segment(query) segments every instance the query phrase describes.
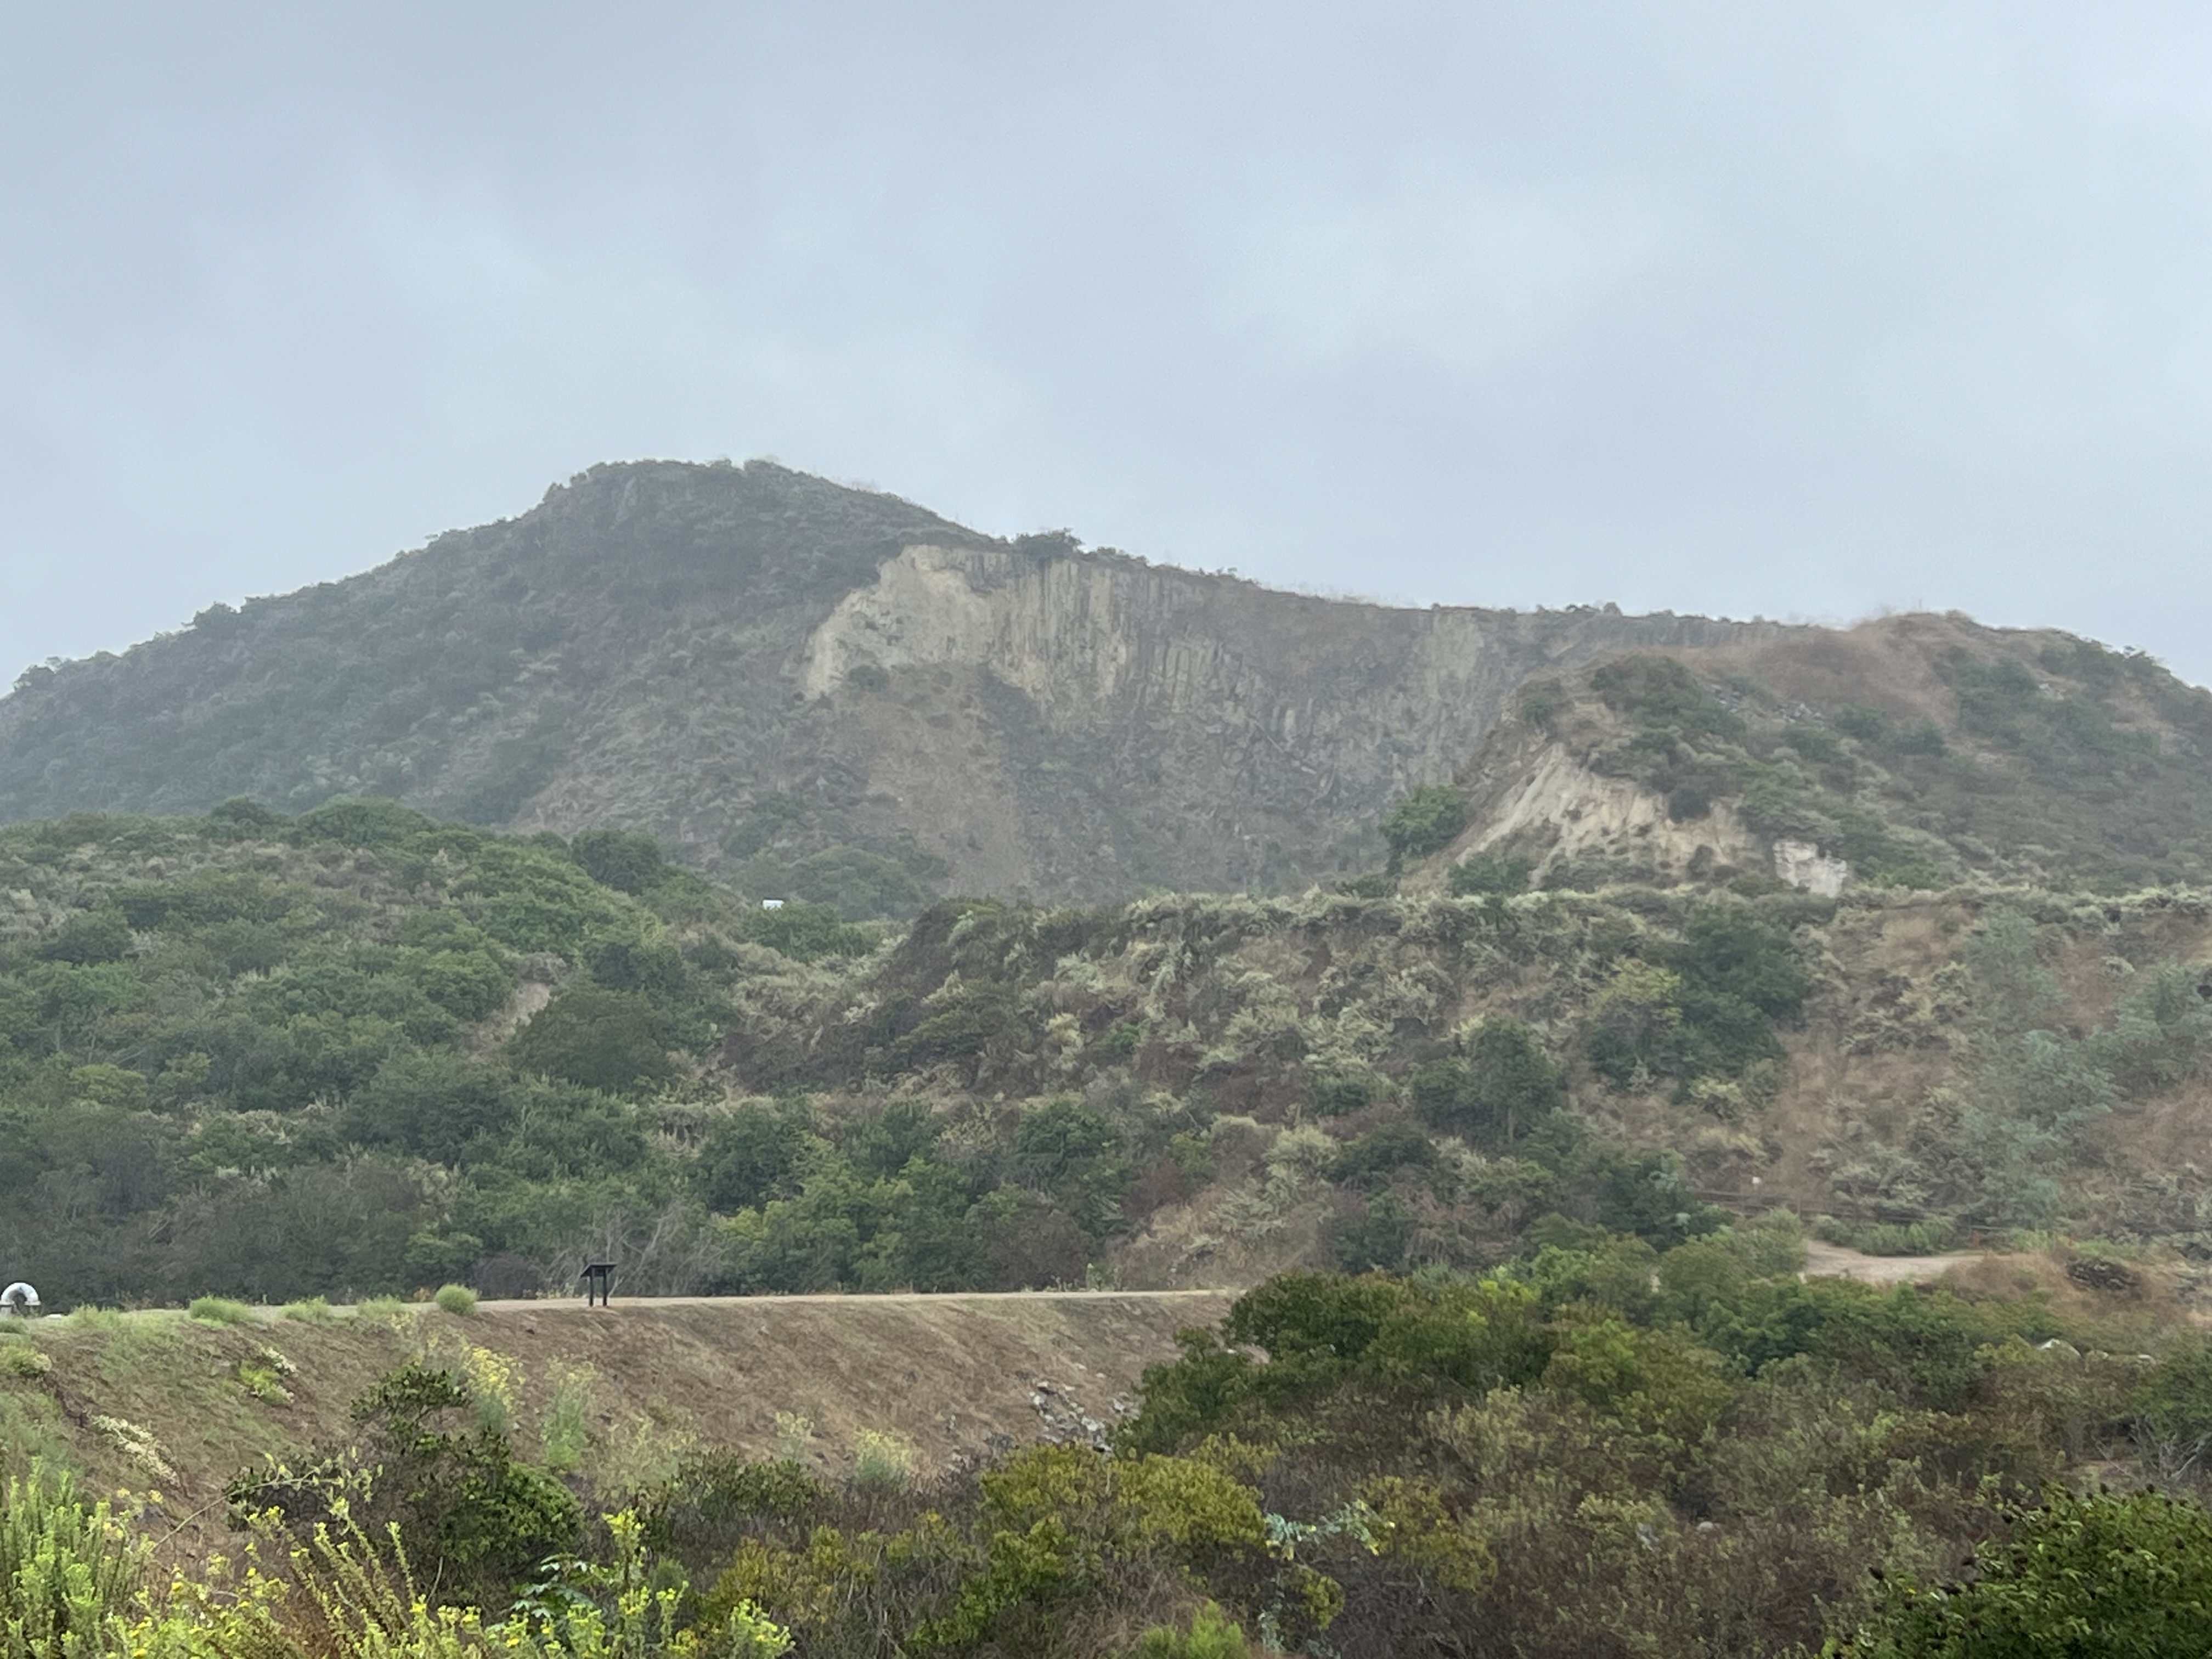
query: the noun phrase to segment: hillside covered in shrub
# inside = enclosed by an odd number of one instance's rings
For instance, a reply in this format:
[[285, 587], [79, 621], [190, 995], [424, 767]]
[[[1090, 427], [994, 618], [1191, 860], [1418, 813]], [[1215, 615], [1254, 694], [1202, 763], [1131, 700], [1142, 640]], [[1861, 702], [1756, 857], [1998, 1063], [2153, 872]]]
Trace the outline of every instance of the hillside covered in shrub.
[[[1616, 657], [1582, 673], [1535, 678], [1450, 787], [1417, 792], [1400, 804], [1393, 849], [1435, 853], [1466, 830], [1480, 864], [1452, 863], [1462, 891], [1529, 878], [1551, 887], [1725, 882], [1775, 875], [1778, 845], [1838, 864], [1835, 878], [1868, 885], [1936, 890], [1964, 880], [2115, 893], [2212, 879], [2212, 694], [2181, 684], [2153, 659], [2060, 634], [1995, 633], [1957, 617], [1904, 617], [1771, 647]], [[1462, 805], [1437, 818], [1438, 805], [1456, 796]]]
[[288, 819], [240, 801], [197, 821], [82, 817], [0, 831], [0, 1261], [64, 1300], [177, 1301], [210, 1290], [261, 1298], [399, 1290], [473, 1274], [530, 1289], [630, 1216], [664, 1213], [690, 1191], [665, 1150], [672, 1115], [698, 1110], [738, 976], [868, 951], [874, 936], [812, 906], [748, 910], [665, 861], [650, 841], [611, 831], [526, 840], [433, 822], [392, 803], [359, 800]]
[[635, 1291], [943, 1290], [1077, 1284], [1237, 1285], [1289, 1267], [1480, 1269], [1515, 1255], [1547, 1217], [1673, 1243], [1783, 1205], [1835, 1240], [1885, 1250], [2033, 1235], [2212, 1260], [2212, 1186], [2197, 1141], [2212, 1085], [2212, 906], [2191, 889], [2077, 896], [1968, 878], [1939, 889], [1861, 884], [1825, 898], [1771, 878], [1451, 893], [1449, 851], [1413, 862], [1392, 896], [1165, 897], [1095, 910], [947, 901], [903, 930], [851, 926], [818, 906], [761, 910], [671, 865], [650, 841], [615, 832], [520, 838], [434, 823], [390, 803], [341, 802], [290, 820], [241, 802], [198, 821], [84, 817], [0, 832], [0, 1108], [14, 1155], [0, 1169], [0, 1261], [62, 1303], [406, 1293], [454, 1280], [508, 1294], [565, 1283], [582, 1259], [616, 1257]]
[[[1267, 1651], [1363, 1659], [1425, 1652], [1691, 1659], [1969, 1659], [2045, 1651], [2052, 1626], [2083, 1637], [2057, 1651], [2181, 1658], [2212, 1636], [2212, 1517], [2203, 1506], [2212, 1352], [2158, 1302], [2009, 1270], [1941, 1290], [1799, 1279], [1804, 1249], [1788, 1218], [1772, 1217], [1656, 1250], [1642, 1237], [1555, 1223], [1511, 1261], [1481, 1275], [1285, 1274], [1261, 1284], [1149, 1372], [1107, 1443], [1010, 1445], [945, 1467], [877, 1428], [825, 1450], [807, 1420], [786, 1413], [771, 1456], [675, 1445], [645, 1464], [611, 1443], [595, 1400], [622, 1385], [626, 1356], [526, 1377], [452, 1314], [368, 1310], [337, 1321], [397, 1320], [413, 1352], [353, 1401], [343, 1438], [237, 1472], [218, 1497], [182, 1494], [143, 1425], [102, 1419], [136, 1468], [119, 1498], [98, 1498], [67, 1468], [0, 1448], [0, 1626], [27, 1659], [161, 1655], [173, 1659], [443, 1659], [913, 1655], [1221, 1659]], [[198, 1346], [158, 1321], [77, 1315], [0, 1335], [0, 1410], [51, 1410], [64, 1371], [81, 1397], [112, 1395], [113, 1360]], [[188, 1510], [221, 1503], [242, 1536], [227, 1560], [163, 1561], [160, 1542]], [[328, 1327], [254, 1322], [239, 1309], [264, 1398], [282, 1396], [281, 1352]]]

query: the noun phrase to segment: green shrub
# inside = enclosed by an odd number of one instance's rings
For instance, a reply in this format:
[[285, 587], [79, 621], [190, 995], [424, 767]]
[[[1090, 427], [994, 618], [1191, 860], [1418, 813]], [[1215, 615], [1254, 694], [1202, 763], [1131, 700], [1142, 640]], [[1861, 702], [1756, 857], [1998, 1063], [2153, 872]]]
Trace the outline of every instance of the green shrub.
[[1845, 759], [1845, 751], [1835, 732], [1823, 726], [1801, 724], [1786, 727], [1779, 741], [1816, 765], [1832, 765]]
[[23, 1381], [37, 1381], [46, 1376], [52, 1369], [52, 1358], [37, 1348], [23, 1342], [9, 1342], [0, 1346], [0, 1375]]
[[594, 829], [579, 832], [569, 842], [570, 854], [591, 878], [604, 885], [630, 895], [642, 894], [670, 874], [672, 868], [659, 844], [651, 836], [615, 830]]
[[1397, 878], [1393, 872], [1376, 872], [1346, 879], [1337, 884], [1334, 890], [1346, 896], [1369, 900], [1382, 900], [1394, 896], [1397, 889]]
[[1852, 1231], [1846, 1241], [1851, 1247], [1871, 1255], [1901, 1256], [1940, 1253], [1953, 1249], [1958, 1242], [1957, 1230], [1950, 1221], [1939, 1219], [1905, 1224], [1876, 1224]]
[[1246, 1659], [1249, 1650], [1243, 1631], [1217, 1604], [1207, 1601], [1194, 1613], [1188, 1632], [1179, 1632], [1171, 1626], [1155, 1626], [1146, 1632], [1132, 1651], [1131, 1659]]
[[409, 1305], [397, 1297], [383, 1296], [363, 1299], [356, 1304], [355, 1311], [357, 1317], [376, 1322], [395, 1323], [410, 1314]]
[[588, 1368], [562, 1370], [557, 1376], [541, 1432], [542, 1460], [546, 1468], [558, 1474], [568, 1474], [580, 1467], [588, 1443], [592, 1375]]
[[1741, 902], [1717, 902], [1702, 905], [1690, 916], [1683, 942], [1665, 952], [1662, 963], [1624, 960], [1593, 1000], [1585, 1049], [1595, 1069], [1619, 1087], [1632, 1081], [1639, 1070], [1652, 1076], [1676, 1078], [1683, 1087], [1700, 1075], [1739, 1076], [1758, 1061], [1778, 1059], [1782, 1051], [1772, 1026], [1796, 1016], [1813, 984], [1788, 931]]
[[614, 1095], [641, 1095], [674, 1076], [663, 1019], [650, 1002], [639, 994], [586, 988], [561, 993], [515, 1035], [506, 1049], [510, 1064], [519, 1072], [540, 1073]]
[[804, 1103], [785, 1102], [772, 1104], [748, 1103], [711, 1121], [690, 1172], [697, 1195], [713, 1210], [726, 1214], [746, 1208], [757, 1208], [795, 1180], [809, 1134], [809, 1115]]
[[1364, 1109], [1375, 1099], [1374, 1079], [1363, 1074], [1321, 1073], [1315, 1076], [1310, 1085], [1314, 1109], [1323, 1116], [1344, 1115]]
[[131, 927], [119, 910], [97, 909], [72, 915], [39, 948], [39, 954], [48, 961], [82, 966], [121, 962], [130, 952], [133, 940]]
[[1589, 683], [1610, 708], [1686, 737], [1733, 737], [1741, 733], [1743, 720], [1721, 702], [1682, 663], [1670, 658], [1640, 653], [1601, 665], [1590, 673]]
[[1434, 1127], [1484, 1146], [1510, 1146], [1565, 1103], [1565, 1078], [1524, 1024], [1500, 1015], [1485, 1021], [1468, 1042], [1466, 1059], [1448, 1059], [1418, 1068], [1410, 1079], [1410, 1091], [1416, 1111]]
[[763, 1523], [801, 1522], [834, 1496], [834, 1489], [817, 1482], [797, 1458], [781, 1453], [772, 1460], [754, 1461], [716, 1451], [685, 1458], [669, 1479], [645, 1498], [641, 1506], [648, 1540], [655, 1549], [689, 1559], [726, 1559], [735, 1543]]
[[1868, 884], [1906, 888], [1929, 889], [1942, 886], [1948, 878], [1944, 868], [1927, 849], [1898, 837], [1875, 813], [1850, 808], [1836, 814], [1836, 834], [1825, 841], [1826, 850], [1849, 861], [1854, 878]]
[[195, 1298], [188, 1306], [188, 1317], [204, 1323], [227, 1326], [244, 1325], [253, 1322], [255, 1316], [252, 1309], [242, 1302], [211, 1296]]
[[446, 1284], [436, 1291], [433, 1299], [437, 1307], [448, 1314], [461, 1317], [472, 1316], [477, 1307], [477, 1297], [474, 1289], [459, 1284]]
[[1382, 832], [1390, 855], [1390, 870], [1394, 874], [1407, 860], [1425, 857], [1445, 848], [1466, 829], [1468, 820], [1468, 803], [1462, 793], [1450, 785], [1425, 785], [1413, 789], [1396, 804], [1383, 821]]
[[550, 1555], [572, 1548], [583, 1516], [576, 1498], [548, 1472], [515, 1458], [505, 1434], [479, 1421], [477, 1393], [465, 1378], [412, 1362], [383, 1376], [351, 1406], [362, 1464], [379, 1472], [363, 1494], [350, 1455], [332, 1455], [304, 1470], [272, 1468], [267, 1474], [242, 1475], [225, 1489], [236, 1517], [276, 1510], [283, 1526], [302, 1540], [351, 1516], [373, 1534], [394, 1524], [410, 1563], [448, 1598], [505, 1604], [520, 1583]]
[[27, 1479], [9, 1478], [0, 1498], [0, 1651], [12, 1659], [69, 1659], [125, 1650], [113, 1644], [113, 1625], [126, 1613], [147, 1571], [151, 1543], [124, 1525], [105, 1500], [88, 1504], [80, 1498], [69, 1474], [40, 1466]]
[[1386, 1176], [1402, 1168], [1426, 1166], [1434, 1163], [1437, 1156], [1432, 1143], [1416, 1124], [1402, 1121], [1383, 1125], [1345, 1144], [1334, 1158], [1328, 1172], [1331, 1179], [1340, 1182], [1359, 1183]]
[[902, 862], [864, 849], [840, 845], [811, 854], [792, 865], [787, 876], [790, 890], [801, 899], [831, 908], [848, 923], [878, 917], [910, 916], [921, 908], [926, 897], [914, 874]]
[[118, 1309], [88, 1304], [74, 1309], [69, 1313], [50, 1322], [46, 1328], [73, 1335], [89, 1333], [119, 1334], [125, 1329], [128, 1322], [125, 1315]]
[[1892, 1585], [1879, 1614], [1839, 1651], [1847, 1659], [2039, 1659], [2042, 1655], [2137, 1656], [2155, 1659], [2203, 1653], [2212, 1638], [2212, 1518], [2200, 1504], [2151, 1492], [2078, 1497], [2056, 1487], [2040, 1507], [2019, 1515], [2008, 1539], [1984, 1543], [1976, 1553], [1972, 1577], [1938, 1587], [1915, 1583]]
[[902, 1489], [912, 1482], [917, 1463], [913, 1448], [901, 1437], [888, 1432], [863, 1429], [856, 1437], [853, 1480], [863, 1488]]
[[262, 1360], [248, 1360], [239, 1363], [235, 1372], [241, 1387], [251, 1395], [270, 1404], [288, 1404], [293, 1397], [283, 1381], [287, 1372]]
[[1845, 704], [1838, 707], [1833, 713], [1832, 720], [1837, 730], [1850, 737], [1863, 742], [1880, 742], [1887, 738], [1892, 727], [1892, 718], [1883, 710], [1860, 705]]
[[1455, 896], [1513, 896], [1526, 890], [1534, 868], [1533, 861], [1527, 858], [1493, 853], [1484, 853], [1473, 855], [1452, 866], [1448, 879], [1449, 891]]
[[328, 1323], [337, 1316], [324, 1297], [317, 1296], [288, 1303], [280, 1310], [280, 1316], [287, 1320], [312, 1324]]
[[1353, 1273], [1395, 1270], [1403, 1266], [1414, 1229], [1414, 1218], [1403, 1202], [1387, 1192], [1368, 1200], [1361, 1211], [1336, 1219], [1328, 1230], [1328, 1244], [1336, 1261], [1346, 1273]]
[[1942, 729], [1932, 721], [1923, 721], [1916, 725], [1894, 733], [1889, 740], [1890, 748], [1899, 756], [1929, 757], [1942, 756], [1948, 749], [1948, 742]]

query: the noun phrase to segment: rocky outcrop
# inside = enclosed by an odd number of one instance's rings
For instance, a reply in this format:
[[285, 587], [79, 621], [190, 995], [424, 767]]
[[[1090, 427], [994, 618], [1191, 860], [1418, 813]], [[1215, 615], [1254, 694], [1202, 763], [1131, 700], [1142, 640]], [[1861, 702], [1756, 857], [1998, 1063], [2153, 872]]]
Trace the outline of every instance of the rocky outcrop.
[[1825, 853], [1817, 843], [1790, 838], [1778, 840], [1771, 849], [1775, 876], [1790, 884], [1819, 896], [1832, 897], [1841, 894], [1850, 878], [1850, 866], [1845, 859]]
[[1733, 802], [1716, 802], [1705, 816], [1688, 823], [1674, 821], [1662, 799], [1626, 779], [1595, 774], [1559, 743], [1543, 743], [1524, 772], [1489, 804], [1466, 841], [1462, 854], [1503, 846], [1526, 846], [1540, 853], [1533, 872], [1538, 879], [1557, 865], [1592, 855], [1619, 860], [1634, 859], [1662, 881], [1719, 865], [1755, 868], [1762, 858], [1760, 840], [1744, 824]]

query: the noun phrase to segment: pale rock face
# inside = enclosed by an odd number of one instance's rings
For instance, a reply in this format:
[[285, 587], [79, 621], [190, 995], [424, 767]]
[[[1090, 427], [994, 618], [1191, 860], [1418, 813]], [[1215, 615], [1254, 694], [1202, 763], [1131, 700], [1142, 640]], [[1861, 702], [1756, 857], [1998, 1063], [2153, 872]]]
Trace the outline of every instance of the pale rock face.
[[1041, 568], [999, 550], [918, 545], [905, 550], [882, 567], [876, 583], [848, 594], [810, 636], [801, 678], [805, 695], [815, 699], [833, 694], [852, 668], [866, 665], [886, 669], [959, 665], [984, 667], [1033, 698], [1105, 699], [1117, 692], [1130, 660], [1127, 608], [1115, 590], [1127, 581], [1126, 574], [1082, 561], [1060, 561]]
[[[1199, 887], [1282, 886], [1378, 857], [1371, 826], [1406, 788], [1452, 775], [1531, 672], [1569, 666], [1621, 647], [1743, 639], [1746, 625], [1586, 612], [1530, 615], [1462, 609], [1401, 610], [1295, 595], [1106, 554], [1035, 559], [1004, 547], [913, 543], [879, 566], [873, 581], [842, 594], [811, 629], [796, 666], [803, 704], [841, 715], [872, 790], [949, 860], [962, 890], [1101, 896], [1147, 868], [1153, 882]], [[1584, 775], [1573, 787], [1592, 820], [1574, 845], [1618, 834], [1657, 848], [1678, 868], [1705, 842], [1723, 861], [1764, 857], [1730, 816], [1679, 827], [1629, 787]], [[855, 669], [887, 676], [874, 699], [852, 696]]]
[[1468, 847], [1468, 853], [1482, 851], [1528, 829], [1556, 832], [1546, 864], [1563, 861], [1589, 852], [1632, 853], [1646, 857], [1661, 870], [1679, 877], [1686, 872], [1701, 848], [1709, 850], [1710, 862], [1737, 866], [1755, 865], [1760, 859], [1759, 843], [1729, 803], [1719, 802], [1703, 818], [1679, 823], [1671, 819], [1662, 799], [1628, 780], [1592, 773], [1556, 743], [1547, 745], [1519, 782], [1510, 788]]
[[1838, 857], [1823, 854], [1816, 844], [1801, 840], [1784, 839], [1775, 842], [1772, 853], [1776, 877], [1793, 886], [1822, 897], [1833, 897], [1843, 892], [1850, 875], [1850, 863]]

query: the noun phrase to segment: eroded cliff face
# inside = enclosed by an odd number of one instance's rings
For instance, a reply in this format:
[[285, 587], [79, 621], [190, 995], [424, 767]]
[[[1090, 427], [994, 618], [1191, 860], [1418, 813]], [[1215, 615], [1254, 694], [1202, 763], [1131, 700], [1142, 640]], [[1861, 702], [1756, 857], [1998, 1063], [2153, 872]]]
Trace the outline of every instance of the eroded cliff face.
[[1746, 625], [1589, 611], [1530, 615], [1470, 609], [1402, 610], [1309, 598], [1107, 554], [1035, 560], [1004, 548], [915, 545], [885, 563], [875, 582], [845, 596], [807, 638], [797, 678], [807, 702], [854, 708], [848, 734], [878, 806], [902, 809], [915, 835], [951, 862], [957, 887], [1061, 897], [1106, 898], [1143, 888], [1289, 887], [1377, 861], [1374, 823], [1400, 792], [1450, 775], [1495, 722], [1511, 692], [1533, 672], [1630, 647], [1716, 644], [1746, 634]]
[[1650, 865], [1660, 878], [1679, 878], [1703, 865], [1721, 863], [1755, 869], [1766, 860], [1763, 843], [1743, 823], [1734, 804], [1720, 801], [1692, 823], [1678, 823], [1669, 816], [1665, 799], [1626, 779], [1602, 776], [1589, 770], [1558, 743], [1544, 744], [1529, 769], [1468, 837], [1469, 853], [1524, 842], [1544, 849], [1534, 874], [1540, 878], [1550, 866], [1592, 854], [1619, 859], [1636, 857]]
[[1530, 673], [1626, 649], [1736, 647], [1782, 638], [1782, 628], [1612, 613], [1397, 609], [1306, 597], [1053, 542], [998, 543], [902, 502], [756, 463], [739, 468], [644, 463], [593, 469], [518, 519], [450, 536], [359, 577], [227, 611], [128, 653], [33, 677], [0, 707], [0, 817], [50, 816], [73, 810], [194, 811], [240, 793], [295, 811], [339, 793], [387, 793], [437, 813], [522, 829], [637, 828], [665, 837], [697, 863], [739, 872], [769, 807], [781, 867], [829, 848], [915, 848], [944, 862], [943, 889], [1055, 900], [1108, 900], [1146, 889], [1295, 888], [1380, 861], [1375, 824], [1398, 793], [1453, 775]]

